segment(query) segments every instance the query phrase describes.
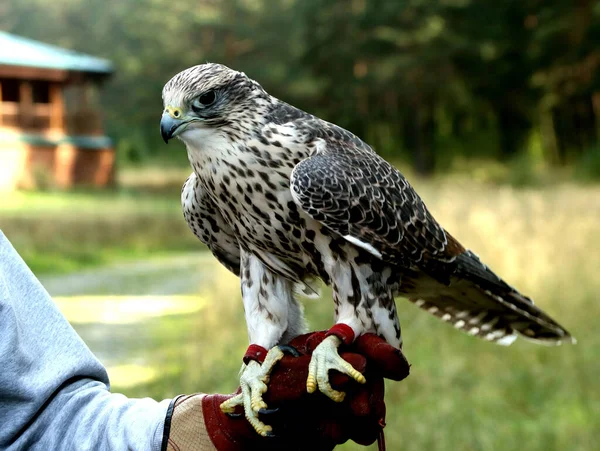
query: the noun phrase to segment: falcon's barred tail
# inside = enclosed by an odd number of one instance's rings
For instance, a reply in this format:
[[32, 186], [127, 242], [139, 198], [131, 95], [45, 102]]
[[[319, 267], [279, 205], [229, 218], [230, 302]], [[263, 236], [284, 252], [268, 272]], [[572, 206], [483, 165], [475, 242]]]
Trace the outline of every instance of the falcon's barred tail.
[[533, 304], [531, 300], [508, 285], [481, 262], [477, 256], [470, 251], [466, 251], [455, 259], [456, 271], [452, 277], [450, 285], [446, 286], [422, 273], [410, 281], [412, 286], [407, 291], [407, 297], [419, 307], [473, 336], [477, 336], [486, 340], [506, 345], [510, 344], [517, 338], [517, 332], [530, 340], [546, 344], [560, 344], [564, 342], [576, 342], [564, 328]]

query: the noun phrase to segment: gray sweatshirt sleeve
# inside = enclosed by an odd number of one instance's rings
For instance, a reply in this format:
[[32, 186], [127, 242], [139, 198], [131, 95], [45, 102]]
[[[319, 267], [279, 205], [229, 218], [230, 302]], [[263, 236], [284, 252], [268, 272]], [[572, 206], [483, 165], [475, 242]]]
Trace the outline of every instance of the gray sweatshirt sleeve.
[[59, 311], [48, 294], [0, 230], [0, 450], [116, 450], [160, 450], [165, 417], [170, 401], [157, 402], [151, 399], [130, 399], [120, 394], [110, 393], [107, 372]]

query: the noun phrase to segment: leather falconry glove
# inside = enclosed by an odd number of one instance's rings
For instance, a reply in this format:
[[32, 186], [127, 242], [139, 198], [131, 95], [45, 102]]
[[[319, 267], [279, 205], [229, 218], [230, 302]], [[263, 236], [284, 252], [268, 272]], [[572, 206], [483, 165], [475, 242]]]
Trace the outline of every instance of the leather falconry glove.
[[353, 344], [340, 348], [340, 356], [365, 375], [367, 383], [359, 384], [347, 376], [337, 372], [331, 373], [331, 384], [335, 389], [346, 391], [344, 402], [337, 403], [318, 392], [312, 394], [306, 393], [306, 382], [311, 353], [326, 336], [326, 330], [298, 336], [289, 345], [297, 350], [298, 356], [286, 355], [278, 362], [272, 373], [264, 399], [269, 407], [260, 414], [261, 420], [273, 426], [273, 437], [263, 437], [258, 435], [244, 417], [242, 407], [233, 415], [223, 413], [220, 408], [221, 403], [237, 394], [225, 395], [181, 395], [173, 400], [167, 414], [163, 439], [162, 451], [232, 451], [258, 449], [265, 450], [330, 450], [349, 439], [366, 446], [379, 439], [380, 449], [384, 449], [383, 430], [385, 423], [384, 378], [400, 381], [409, 375], [409, 364], [400, 350], [393, 347], [374, 334], [366, 334], [358, 338]]

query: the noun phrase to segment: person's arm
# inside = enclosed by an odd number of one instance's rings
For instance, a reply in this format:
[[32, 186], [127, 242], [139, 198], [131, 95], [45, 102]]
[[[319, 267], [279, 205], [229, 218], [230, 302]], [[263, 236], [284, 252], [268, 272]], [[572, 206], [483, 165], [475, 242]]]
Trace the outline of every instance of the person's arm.
[[46, 291], [35, 277], [4, 235], [0, 232], [0, 450], [143, 450], [161, 450], [164, 421], [170, 401], [157, 402], [151, 399], [129, 399], [123, 395], [110, 393], [108, 377], [105, 369], [87, 347], [57, 308]]

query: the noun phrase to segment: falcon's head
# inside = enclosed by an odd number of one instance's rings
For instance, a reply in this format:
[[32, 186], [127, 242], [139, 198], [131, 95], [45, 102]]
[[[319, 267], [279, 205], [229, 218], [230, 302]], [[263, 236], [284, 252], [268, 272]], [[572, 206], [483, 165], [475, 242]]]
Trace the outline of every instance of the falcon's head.
[[249, 124], [256, 118], [256, 114], [269, 100], [269, 96], [259, 84], [242, 73], [219, 64], [208, 63], [192, 67], [177, 74], [164, 86], [162, 94], [164, 105], [160, 128], [162, 136], [165, 142], [176, 136], [187, 142], [194, 140], [201, 140], [216, 129], [230, 126], [235, 123], [238, 129], [243, 126], [245, 118]]

